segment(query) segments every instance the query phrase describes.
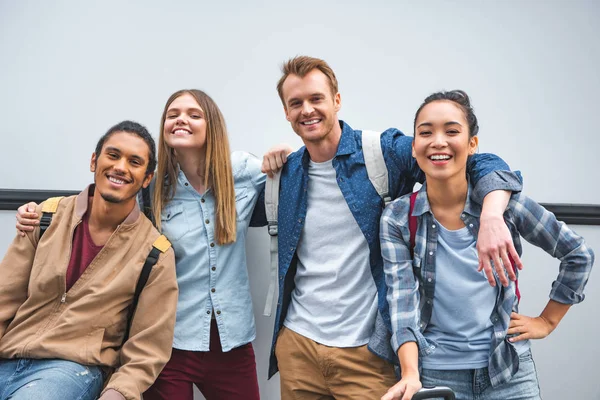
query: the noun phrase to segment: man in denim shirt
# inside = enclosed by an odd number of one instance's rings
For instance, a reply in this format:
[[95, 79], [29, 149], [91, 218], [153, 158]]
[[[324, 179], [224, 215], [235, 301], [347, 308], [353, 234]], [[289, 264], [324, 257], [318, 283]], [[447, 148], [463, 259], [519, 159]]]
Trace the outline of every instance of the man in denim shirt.
[[[379, 222], [384, 204], [369, 180], [362, 151], [361, 134], [336, 117], [342, 103], [334, 73], [323, 60], [299, 55], [284, 64], [278, 90], [288, 120], [306, 146], [290, 155], [282, 171], [279, 208], [279, 294], [268, 378], [281, 371], [281, 399], [344, 398], [379, 399], [396, 380], [392, 365], [398, 361], [390, 344], [391, 327], [379, 240]], [[489, 282], [494, 282], [489, 259], [497, 266], [511, 254], [520, 265], [502, 216], [512, 191], [520, 191], [521, 185], [518, 175], [504, 171], [509, 167], [495, 155], [480, 154], [468, 165], [471, 178], [476, 185], [473, 197], [479, 203], [487, 196], [483, 207], [479, 249], [481, 267], [485, 267]], [[387, 129], [381, 136], [381, 144], [390, 179], [389, 191], [393, 199], [411, 191], [415, 182], [425, 178], [411, 155], [412, 138], [395, 129]], [[507, 283], [503, 271], [498, 270], [503, 284]]]

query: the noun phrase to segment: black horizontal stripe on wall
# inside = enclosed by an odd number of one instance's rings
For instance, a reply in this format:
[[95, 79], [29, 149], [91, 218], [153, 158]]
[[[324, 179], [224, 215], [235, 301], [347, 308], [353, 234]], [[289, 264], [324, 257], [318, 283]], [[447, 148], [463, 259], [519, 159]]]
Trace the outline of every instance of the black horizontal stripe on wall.
[[[581, 225], [600, 225], [600, 205], [580, 204], [542, 203], [541, 204], [547, 209], [554, 213], [558, 219], [568, 224]], [[33, 190], [11, 189], [0, 189], [0, 210], [9, 211], [15, 211], [21, 205], [32, 201], [38, 203], [50, 197], [65, 196], [69, 196], [79, 193], [79, 191], [69, 190]]]

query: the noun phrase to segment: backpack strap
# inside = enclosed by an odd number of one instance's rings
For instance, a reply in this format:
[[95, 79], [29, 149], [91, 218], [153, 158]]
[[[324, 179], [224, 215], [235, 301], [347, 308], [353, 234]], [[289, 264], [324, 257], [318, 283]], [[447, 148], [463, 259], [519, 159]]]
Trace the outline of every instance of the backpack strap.
[[42, 207], [42, 215], [39, 226], [40, 228], [40, 232], [38, 240], [41, 238], [50, 225], [52, 220], [53, 215], [57, 210], [60, 200], [64, 197], [54, 197], [46, 199]]
[[157, 262], [160, 254], [166, 252], [171, 246], [171, 244], [165, 236], [161, 235], [153, 244], [153, 246], [149, 254], [146, 259], [137, 282], [131, 307], [129, 311], [125, 334], [123, 338], [123, 344], [128, 340], [133, 319], [136, 310], [140, 295], [144, 288], [153, 267]]
[[418, 194], [418, 190], [410, 195], [409, 218], [408, 220], [410, 236], [410, 250], [411, 258], [415, 257], [414, 256], [414, 252], [416, 236], [417, 226], [417, 217], [413, 216], [413, 212], [416, 199]]
[[385, 207], [391, 202], [391, 198], [389, 194], [389, 185], [388, 172], [383, 155], [380, 138], [381, 134], [378, 132], [363, 130], [362, 133], [362, 146], [365, 163], [369, 179], [384, 202]]
[[268, 232], [270, 236], [270, 281], [263, 315], [267, 316], [271, 316], [275, 294], [275, 287], [277, 286], [278, 264], [278, 215], [279, 191], [281, 172], [280, 170], [271, 177], [267, 177], [265, 188], [265, 209], [268, 225]]
[[152, 223], [152, 224], [156, 226], [152, 209], [150, 191], [150, 186], [143, 188], [142, 189], [142, 210], [144, 214]]

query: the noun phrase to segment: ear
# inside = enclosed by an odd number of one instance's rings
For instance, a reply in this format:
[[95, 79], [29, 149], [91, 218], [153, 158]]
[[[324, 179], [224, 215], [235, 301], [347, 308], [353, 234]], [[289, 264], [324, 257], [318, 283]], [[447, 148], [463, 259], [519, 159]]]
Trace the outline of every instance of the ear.
[[342, 103], [341, 102], [341, 96], [339, 92], [334, 96], [334, 104], [336, 113], [340, 111]]
[[471, 155], [475, 154], [476, 151], [478, 146], [478, 136], [472, 136], [474, 137], [470, 138], [469, 145], [469, 155]]
[[291, 123], [290, 118], [287, 107], [284, 104], [284, 111], [286, 118], [286, 119], [289, 123], [290, 121]]
[[154, 172], [150, 172], [152, 173], [147, 174], [145, 178], [144, 179], [142, 186], [143, 188], [147, 188], [151, 181], [154, 175]]
[[412, 157], [416, 159], [415, 145], [415, 142], [413, 137], [412, 146], [411, 144], [412, 153]]
[[97, 159], [95, 152], [93, 153], [92, 153], [90, 165], [90, 172], [95, 172], [96, 169]]

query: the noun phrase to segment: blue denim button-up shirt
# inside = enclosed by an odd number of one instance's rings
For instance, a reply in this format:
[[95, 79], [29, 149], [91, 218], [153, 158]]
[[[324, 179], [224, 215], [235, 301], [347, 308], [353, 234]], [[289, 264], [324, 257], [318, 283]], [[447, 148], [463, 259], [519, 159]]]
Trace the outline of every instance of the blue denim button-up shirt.
[[[393, 331], [391, 342], [395, 352], [403, 344], [409, 341], [417, 342], [421, 358], [431, 353], [431, 345], [423, 335], [432, 315], [436, 277], [437, 227], [427, 199], [426, 184], [417, 195], [413, 211], [418, 220], [413, 259], [410, 254], [410, 235], [408, 226], [410, 194], [393, 202], [384, 210], [381, 220], [381, 243]], [[594, 259], [593, 251], [585, 245], [584, 240], [548, 211], [534, 201], [519, 192], [512, 196], [504, 216], [518, 254], [522, 253], [521, 236], [560, 261], [559, 274], [550, 291], [550, 298], [564, 304], [576, 304], [584, 299], [583, 291], [588, 279]], [[519, 369], [519, 358], [514, 345], [508, 341], [507, 332], [512, 311], [518, 312], [518, 302], [516, 298], [514, 282], [504, 289], [497, 279], [497, 293], [495, 310], [490, 317], [494, 332], [491, 339], [491, 353], [488, 368], [490, 380], [494, 387], [508, 382]], [[468, 197], [461, 218], [473, 236], [477, 239], [481, 208]], [[501, 173], [508, 181], [514, 179], [509, 175]]]
[[[387, 360], [397, 362], [397, 356], [390, 346], [391, 326], [386, 295], [386, 287], [380, 250], [379, 233], [379, 222], [384, 203], [369, 180], [363, 157], [361, 131], [354, 130], [347, 124], [341, 121], [342, 135], [333, 162], [339, 187], [349, 207], [369, 246], [371, 271], [378, 291], [378, 313], [374, 333], [369, 342], [369, 347], [374, 353]], [[279, 227], [278, 244], [279, 252], [279, 294], [269, 368], [269, 378], [276, 373], [278, 369], [274, 349], [276, 338], [285, 318], [294, 286], [294, 279], [296, 268], [296, 250], [302, 229], [307, 208], [308, 163], [309, 155], [304, 146], [296, 152], [291, 154], [282, 171], [281, 177], [278, 215]], [[393, 199], [411, 191], [416, 181], [423, 181], [424, 177], [412, 155], [412, 137], [405, 136], [401, 131], [391, 128], [381, 134], [381, 145], [389, 175], [389, 193]], [[506, 182], [503, 177], [491, 172], [498, 170], [509, 170], [508, 166], [494, 154], [479, 154], [474, 156], [468, 166], [472, 179], [478, 183], [475, 199], [480, 202], [488, 192], [497, 189], [520, 190], [521, 186], [517, 178]], [[322, 233], [335, 235], [335, 231]]]
[[172, 243], [175, 253], [177, 277], [179, 294], [173, 347], [184, 350], [199, 351], [209, 351], [211, 316], [213, 308], [223, 351], [227, 351], [255, 340], [256, 332], [248, 277], [245, 248], [246, 234], [256, 201], [264, 189], [265, 175], [260, 172], [261, 160], [247, 153], [235, 152], [231, 156], [235, 189], [237, 217], [237, 242], [225, 245], [217, 245], [215, 238], [215, 196], [210, 188], [201, 196], [191, 185], [182, 171], [178, 172], [175, 196], [165, 207], [161, 216], [163, 233]]

